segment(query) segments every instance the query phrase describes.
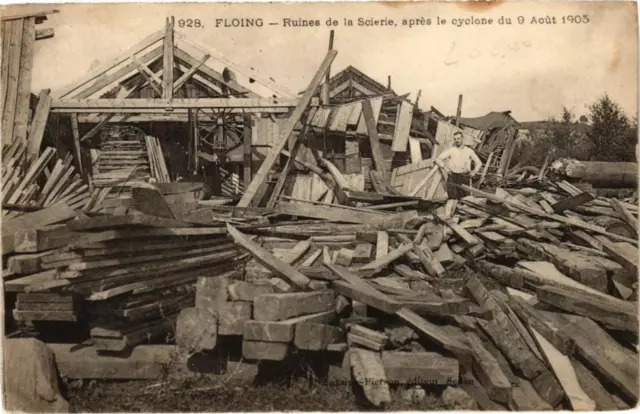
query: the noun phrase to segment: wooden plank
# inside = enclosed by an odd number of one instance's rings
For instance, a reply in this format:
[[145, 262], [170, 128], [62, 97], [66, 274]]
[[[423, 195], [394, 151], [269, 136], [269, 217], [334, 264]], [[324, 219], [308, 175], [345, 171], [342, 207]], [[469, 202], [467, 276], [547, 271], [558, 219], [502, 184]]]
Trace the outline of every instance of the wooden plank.
[[292, 282], [297, 286], [303, 289], [308, 289], [308, 286], [311, 280], [305, 276], [296, 269], [278, 259], [269, 252], [256, 244], [247, 237], [241, 233], [234, 227], [227, 222], [227, 231], [233, 238], [236, 243], [241, 245], [253, 255], [259, 263], [268, 268], [272, 271], [283, 276]]
[[261, 165], [251, 183], [245, 190], [245, 192], [237, 205], [239, 207], [248, 207], [252, 201], [260, 187], [265, 183], [269, 172], [275, 163], [280, 153], [288, 144], [293, 145], [296, 141], [290, 142], [290, 138], [296, 125], [302, 117], [304, 112], [309, 104], [324, 75], [337, 55], [337, 51], [331, 50], [328, 53], [297, 105], [280, 134], [279, 141], [271, 150]]
[[411, 163], [416, 164], [422, 161], [423, 160], [422, 155], [422, 153], [420, 143], [417, 139], [410, 137], [409, 140], [409, 145], [411, 157]]
[[362, 103], [362, 111], [364, 120], [369, 138], [369, 141], [372, 153], [374, 167], [384, 182], [387, 181], [384, 158], [381, 151], [379, 138], [377, 130], [377, 117], [374, 112], [371, 100], [364, 100]]
[[516, 368], [522, 373], [525, 378], [532, 379], [544, 371], [544, 367], [541, 361], [534, 355], [525, 341], [494, 298], [476, 277], [472, 277], [467, 283], [465, 287], [477, 301], [479, 305], [491, 310], [493, 314], [493, 320], [489, 321], [477, 319], [478, 323], [482, 328], [491, 338], [509, 361]]
[[408, 146], [410, 129], [413, 116], [413, 106], [410, 102], [402, 101], [400, 105], [396, 119], [393, 141], [390, 149], [394, 152], [405, 152]]
[[[29, 112], [29, 105], [31, 90], [32, 68], [33, 64], [35, 37], [35, 17], [24, 18], [20, 63], [20, 74], [18, 84], [15, 115], [14, 122], [13, 139], [23, 140], [27, 138], [27, 127]], [[36, 158], [37, 154], [31, 157]]]
[[362, 209], [349, 208], [346, 206], [341, 206], [333, 204], [323, 204], [306, 202], [296, 199], [297, 202], [284, 202], [280, 201], [275, 208], [275, 212], [294, 216], [330, 220], [338, 222], [369, 224], [373, 224], [390, 217], [390, 215], [379, 212]]
[[[2, 32], [2, 36], [1, 40], [2, 44], [2, 55], [3, 57], [1, 63], [1, 92], [0, 101], [0, 119], [2, 119], [4, 115], [5, 101], [7, 93], [7, 89], [9, 80], [9, 61], [11, 60], [10, 51], [11, 50], [10, 43], [12, 27], [12, 22], [7, 22], [1, 25]], [[4, 158], [2, 160], [6, 162]]]
[[512, 397], [511, 384], [498, 362], [490, 352], [485, 349], [479, 337], [471, 332], [466, 333], [466, 340], [469, 346], [473, 356], [473, 372], [487, 391], [490, 398], [494, 400], [506, 404], [510, 404]]
[[603, 298], [587, 295], [565, 288], [550, 286], [541, 286], [537, 288], [537, 295], [540, 301], [551, 304], [568, 312], [588, 317], [602, 323], [610, 328], [629, 331], [638, 333], [638, 316], [637, 307], [631, 303], [621, 304], [620, 301], [608, 301]]
[[619, 200], [611, 198], [609, 201], [614, 210], [618, 212], [622, 216], [624, 221], [631, 226], [638, 234], [639, 230], [639, 226], [638, 221], [622, 203]]
[[174, 18], [172, 17], [166, 19], [166, 24], [163, 42], [163, 68], [162, 91], [162, 98], [170, 101], [173, 97], [174, 85], [174, 58], [173, 54], [174, 50]]
[[376, 257], [375, 255], [376, 260], [380, 259], [385, 256], [389, 253], [389, 234], [385, 231], [377, 231], [376, 252]]
[[548, 364], [553, 370], [563, 388], [572, 407], [576, 411], [594, 411], [596, 408], [596, 404], [582, 389], [577, 379], [575, 371], [568, 357], [564, 355], [559, 351], [537, 331], [532, 328], [531, 330], [534, 338], [538, 344]]
[[590, 193], [584, 192], [579, 193], [556, 203], [551, 206], [555, 213], [560, 213], [566, 210], [570, 210], [576, 207], [580, 206], [593, 200], [595, 198]]
[[425, 177], [407, 193], [407, 195], [412, 196], [416, 196], [429, 181], [433, 178], [435, 174], [439, 169], [440, 168], [436, 165], [431, 168], [431, 169]]
[[11, 34], [8, 40], [10, 45], [9, 48], [9, 66], [7, 88], [4, 93], [5, 97], [4, 110], [2, 120], [2, 140], [5, 145], [9, 144], [13, 141], [14, 133], [14, 122], [16, 111], [16, 105], [19, 85], [20, 67], [23, 27], [24, 19], [18, 19], [4, 24], [11, 27]]
[[351, 348], [349, 352], [350, 362], [354, 378], [362, 387], [365, 396], [374, 406], [378, 407], [391, 402], [391, 396], [388, 383], [380, 356], [375, 352], [358, 348]]
[[358, 272], [366, 275], [370, 277], [378, 273], [384, 269], [389, 264], [403, 256], [413, 249], [412, 243], [408, 243], [402, 245], [390, 252], [386, 255], [376, 259], [358, 269]]

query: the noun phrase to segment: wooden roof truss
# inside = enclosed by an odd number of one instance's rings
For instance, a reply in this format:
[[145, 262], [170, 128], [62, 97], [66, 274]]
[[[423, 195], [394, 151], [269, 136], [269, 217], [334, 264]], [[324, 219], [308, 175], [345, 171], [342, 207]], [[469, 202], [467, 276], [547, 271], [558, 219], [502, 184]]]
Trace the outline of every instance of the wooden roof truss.
[[[288, 112], [296, 106], [298, 99], [292, 92], [254, 70], [233, 62], [218, 52], [197, 44], [174, 30], [174, 19], [167, 19], [165, 29], [151, 34], [129, 49], [62, 90], [53, 101], [51, 108], [53, 112], [107, 114], [136, 114], [182, 114], [184, 118], [190, 108], [223, 108], [233, 112]], [[103, 118], [94, 115], [85, 117], [85, 121], [92, 119], [97, 122]]]

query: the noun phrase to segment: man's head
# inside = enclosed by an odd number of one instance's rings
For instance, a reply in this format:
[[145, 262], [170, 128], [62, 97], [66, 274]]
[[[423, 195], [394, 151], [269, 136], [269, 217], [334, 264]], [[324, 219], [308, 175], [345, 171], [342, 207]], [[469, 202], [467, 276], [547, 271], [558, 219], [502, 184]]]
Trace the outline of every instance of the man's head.
[[457, 131], [458, 132], [455, 132], [453, 136], [454, 140], [454, 144], [457, 148], [458, 147], [462, 146], [463, 139], [463, 135], [461, 132]]

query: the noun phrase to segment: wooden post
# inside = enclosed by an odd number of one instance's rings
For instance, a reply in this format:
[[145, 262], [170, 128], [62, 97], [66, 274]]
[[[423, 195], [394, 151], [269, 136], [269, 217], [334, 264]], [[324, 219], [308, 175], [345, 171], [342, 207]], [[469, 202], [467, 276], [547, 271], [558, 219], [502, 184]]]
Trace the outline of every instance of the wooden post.
[[460, 123], [461, 112], [463, 99], [463, 95], [461, 93], [459, 96], [457, 109], [456, 118], [456, 127], [459, 127]]
[[243, 119], [243, 132], [244, 154], [244, 188], [246, 189], [250, 185], [252, 178], [252, 156], [251, 149], [252, 141], [251, 143], [252, 135], [252, 114], [244, 114]]
[[166, 24], [163, 48], [163, 79], [162, 98], [170, 101], [173, 97], [173, 87], [174, 81], [173, 77], [174, 61], [174, 17], [166, 18]]
[[[329, 89], [330, 75], [330, 66], [326, 73], [325, 78], [325, 83], [321, 87], [321, 105], [330, 105], [330, 93]], [[328, 51], [333, 51], [334, 36], [334, 32], [333, 28], [330, 32], [329, 44]]]
[[337, 55], [337, 51], [333, 50], [328, 53], [313, 78], [285, 126], [282, 128], [282, 132], [279, 138], [279, 142], [273, 146], [271, 150], [264, 160], [250, 184], [245, 190], [244, 194], [237, 206], [240, 207], [248, 207], [251, 203], [257, 192], [266, 181], [269, 172], [275, 163], [282, 150], [289, 144], [289, 138], [294, 131], [296, 125], [301, 118], [306, 110], [322, 79], [322, 78]]
[[392, 76], [388, 75], [388, 80], [387, 89], [390, 90], [391, 90], [391, 77]]
[[74, 147], [77, 163], [76, 165], [81, 176], [84, 176], [82, 162], [81, 152], [79, 131], [78, 118], [77, 113], [73, 113], [71, 116], [71, 126], [74, 143]]
[[188, 109], [187, 135], [188, 143], [187, 149], [188, 167], [187, 165], [189, 177], [196, 171], [194, 158], [198, 156], [197, 155], [194, 150], [195, 147], [194, 142], [195, 141], [194, 132], [195, 125], [194, 118], [194, 109]]
[[422, 89], [418, 90], [416, 97], [415, 104], [415, 108], [418, 108], [418, 104], [421, 96], [421, 90]]
[[388, 183], [386, 172], [384, 166], [384, 158], [380, 148], [379, 137], [377, 131], [377, 123], [375, 119], [371, 103], [370, 101], [365, 99], [362, 102], [363, 115], [368, 132], [374, 167], [384, 182]]

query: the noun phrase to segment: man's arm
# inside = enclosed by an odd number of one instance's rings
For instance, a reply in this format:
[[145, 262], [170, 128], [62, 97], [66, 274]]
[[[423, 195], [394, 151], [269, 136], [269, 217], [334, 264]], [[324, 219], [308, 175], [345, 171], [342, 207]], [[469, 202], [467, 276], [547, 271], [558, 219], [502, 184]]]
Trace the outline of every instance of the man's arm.
[[446, 168], [443, 161], [447, 160], [451, 155], [451, 148], [449, 148], [441, 153], [435, 160], [435, 164], [437, 165], [441, 168]]
[[471, 150], [471, 156], [474, 167], [471, 175], [474, 176], [479, 172], [482, 167], [483, 164], [475, 152], [476, 151]]

